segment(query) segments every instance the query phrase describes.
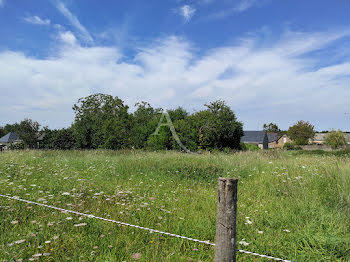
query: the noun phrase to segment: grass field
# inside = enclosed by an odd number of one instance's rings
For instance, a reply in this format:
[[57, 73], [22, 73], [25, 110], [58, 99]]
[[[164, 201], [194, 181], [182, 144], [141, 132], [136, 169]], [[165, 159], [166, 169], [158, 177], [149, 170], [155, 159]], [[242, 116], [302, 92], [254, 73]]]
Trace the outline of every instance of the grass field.
[[[215, 225], [218, 177], [239, 177], [237, 238], [238, 248], [295, 261], [350, 261], [350, 154], [305, 154], [297, 152], [252, 152], [229, 154], [213, 154], [191, 155], [173, 152], [153, 153], [136, 151], [18, 151], [0, 153], [0, 194], [7, 194], [25, 199], [100, 216], [203, 240], [215, 241]], [[30, 261], [38, 259], [44, 261], [133, 261], [138, 258], [143, 261], [213, 261], [214, 250], [211, 246], [165, 236], [90, 218], [86, 218], [12, 200], [0, 198], [0, 261]], [[269, 261], [265, 259], [238, 253], [238, 261]]]

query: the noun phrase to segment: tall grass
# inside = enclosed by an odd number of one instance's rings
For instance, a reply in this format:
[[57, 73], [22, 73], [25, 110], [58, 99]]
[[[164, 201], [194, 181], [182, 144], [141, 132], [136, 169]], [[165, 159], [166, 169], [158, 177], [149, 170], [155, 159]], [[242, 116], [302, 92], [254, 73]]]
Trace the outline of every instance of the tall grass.
[[[337, 155], [303, 154], [292, 152], [249, 152], [230, 154], [214, 154], [192, 155], [170, 152], [153, 153], [138, 151], [16, 151], [0, 153], [0, 193], [53, 205], [195, 238], [215, 242], [215, 230], [217, 178], [221, 176], [230, 177], [239, 177], [238, 200], [238, 248], [297, 261], [350, 261], [350, 158], [348, 154]], [[35, 254], [45, 261], [134, 261], [141, 254], [139, 261], [213, 261], [214, 249], [207, 245], [150, 233], [97, 220], [75, 216], [11, 200], [0, 198], [0, 259], [10, 261], [34, 259]], [[265, 261], [265, 259], [238, 253], [238, 261]]]

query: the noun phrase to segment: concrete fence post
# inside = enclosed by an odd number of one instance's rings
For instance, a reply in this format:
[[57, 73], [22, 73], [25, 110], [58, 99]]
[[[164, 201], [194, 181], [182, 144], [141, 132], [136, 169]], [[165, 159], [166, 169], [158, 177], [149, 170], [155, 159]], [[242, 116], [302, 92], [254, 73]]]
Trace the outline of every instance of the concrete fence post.
[[218, 203], [217, 207], [216, 228], [215, 261], [216, 262], [236, 262], [236, 224], [237, 202], [237, 191], [238, 179], [232, 178], [219, 178], [218, 185]]

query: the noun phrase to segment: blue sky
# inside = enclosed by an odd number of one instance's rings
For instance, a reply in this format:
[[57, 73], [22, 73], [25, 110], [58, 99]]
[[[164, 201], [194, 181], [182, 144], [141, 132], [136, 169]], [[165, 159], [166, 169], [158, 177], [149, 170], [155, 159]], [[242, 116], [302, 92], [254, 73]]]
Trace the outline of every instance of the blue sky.
[[0, 126], [22, 120], [27, 117], [37, 120], [43, 126], [54, 128], [68, 127], [74, 120], [72, 105], [81, 97], [100, 92], [118, 96], [131, 106], [139, 101], [147, 101], [156, 107], [171, 108], [181, 106], [191, 112], [203, 109], [203, 104], [218, 99], [224, 99], [244, 124], [244, 129], [261, 129], [263, 124], [273, 122], [285, 129], [299, 120], [309, 120], [318, 130], [341, 129], [350, 131], [350, 0], [310, 0], [306, 1], [286, 0], [132, 0], [125, 1], [89, 0], [0, 0]]

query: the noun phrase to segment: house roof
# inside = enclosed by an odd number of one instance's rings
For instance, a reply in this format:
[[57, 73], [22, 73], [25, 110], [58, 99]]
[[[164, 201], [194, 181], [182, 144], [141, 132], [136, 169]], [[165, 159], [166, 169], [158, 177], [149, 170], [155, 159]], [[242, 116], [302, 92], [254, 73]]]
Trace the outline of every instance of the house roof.
[[266, 131], [244, 131], [244, 135], [241, 139], [241, 142], [248, 143], [263, 143], [266, 135]]
[[0, 143], [12, 143], [12, 142], [20, 140], [16, 132], [10, 132], [4, 136], [0, 138]]
[[277, 140], [279, 140], [284, 137], [289, 138], [290, 139], [288, 135], [284, 134], [280, 136], [279, 136]]
[[278, 140], [278, 134], [276, 133], [267, 133], [268, 138], [268, 142], [273, 142]]
[[[325, 141], [326, 137], [328, 133], [315, 133], [315, 137], [314, 135], [313, 141]], [[343, 133], [347, 142], [350, 142], [350, 133], [344, 132]]]

